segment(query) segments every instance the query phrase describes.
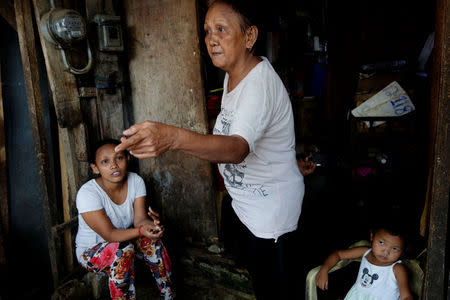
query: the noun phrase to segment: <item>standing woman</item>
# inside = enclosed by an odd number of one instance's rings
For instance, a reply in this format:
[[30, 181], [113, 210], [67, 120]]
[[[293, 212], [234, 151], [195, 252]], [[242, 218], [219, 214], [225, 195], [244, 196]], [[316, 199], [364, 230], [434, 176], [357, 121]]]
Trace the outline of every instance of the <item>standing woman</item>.
[[127, 149], [137, 158], [146, 158], [155, 157], [169, 150], [180, 150], [199, 158], [218, 163], [228, 192], [232, 198], [232, 207], [242, 224], [242, 249], [248, 251], [248, 268], [252, 278], [257, 299], [290, 299], [289, 291], [292, 287], [288, 281], [288, 265], [293, 266], [292, 262], [286, 261], [287, 244], [292, 237], [290, 233], [296, 230], [300, 214], [304, 192], [303, 176], [314, 171], [315, 165], [309, 161], [300, 164], [300, 172], [296, 160], [293, 112], [288, 94], [282, 82], [266, 57], [254, 56], [254, 45], [258, 36], [258, 29], [247, 16], [242, 6], [249, 1], [217, 0], [209, 6], [204, 23], [205, 41], [212, 64], [225, 71], [224, 88], [221, 111], [216, 121], [213, 134], [203, 134], [157, 122], [147, 121], [132, 126], [123, 133], [129, 138], [122, 138], [122, 144], [116, 147], [116, 151]]

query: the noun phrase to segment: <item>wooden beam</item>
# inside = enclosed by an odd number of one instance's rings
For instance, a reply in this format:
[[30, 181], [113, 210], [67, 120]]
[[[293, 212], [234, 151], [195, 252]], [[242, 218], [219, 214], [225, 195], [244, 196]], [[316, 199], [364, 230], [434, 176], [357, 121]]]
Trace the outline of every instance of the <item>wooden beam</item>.
[[[74, 75], [67, 71], [61, 58], [61, 51], [53, 44], [47, 41], [43, 36], [42, 31], [40, 26], [38, 26], [41, 44], [45, 60], [50, 87], [52, 91], [55, 108], [58, 122], [61, 128], [72, 128], [81, 123], [82, 119], [76, 81]], [[40, 24], [41, 17], [50, 10], [50, 5], [48, 0], [33, 0], [37, 24]]]
[[[162, 122], [181, 127], [201, 133], [208, 133], [208, 128], [202, 72], [202, 58], [199, 46], [198, 1], [192, 0], [152, 1], [129, 0], [122, 1], [128, 30], [127, 44], [131, 54], [128, 58], [128, 72], [130, 76], [131, 105], [133, 112], [133, 122], [141, 122], [147, 120]], [[218, 235], [216, 209], [214, 194], [212, 168], [210, 163], [177, 151], [173, 151], [151, 160], [139, 160], [139, 173], [147, 183], [151, 182], [153, 191], [152, 204], [168, 222], [174, 224], [180, 235], [191, 237], [195, 241], [207, 241], [209, 237]], [[175, 45], [168, 52], [168, 45]], [[192, 172], [186, 170], [197, 170]]]
[[78, 224], [78, 217], [73, 217], [75, 218], [70, 219], [63, 223], [56, 225], [52, 227], [52, 233], [54, 238], [60, 238], [60, 236], [66, 233], [71, 229]]
[[11, 2], [5, 0], [1, 0], [3, 1], [0, 1], [0, 14], [5, 20], [13, 29], [17, 31], [16, 19], [15, 16], [14, 7]]
[[[61, 134], [61, 129], [58, 127], [59, 146], [60, 154], [61, 183], [61, 187], [63, 207], [63, 216], [64, 222], [70, 221], [71, 217], [69, 182], [67, 168], [66, 158], [64, 154], [64, 149]], [[64, 255], [65, 263], [69, 272], [73, 270], [73, 248], [72, 235], [70, 230], [64, 232]]]
[[[69, 212], [72, 217], [76, 215], [76, 204], [75, 204], [77, 192], [81, 185], [89, 179], [89, 165], [87, 156], [86, 133], [84, 124], [80, 123], [76, 128], [62, 128], [60, 129], [66, 165], [69, 193]], [[84, 147], [84, 152], [81, 152]]]
[[449, 152], [450, 146], [450, 103], [449, 99], [450, 85], [450, 46], [450, 3], [446, 0], [437, 0], [436, 17], [434, 55], [431, 98], [430, 121], [430, 163], [431, 169], [429, 175], [431, 176], [428, 199], [430, 200], [429, 207], [429, 220], [427, 254], [423, 300], [448, 299], [448, 277], [449, 273], [447, 240], [449, 209], [449, 180], [450, 156]]
[[79, 97], [82, 98], [95, 98], [97, 94], [96, 89], [92, 87], [81, 87], [79, 90]]
[[1, 65], [0, 67], [0, 221], [1, 219], [0, 228], [0, 264], [6, 264], [7, 260], [6, 257], [5, 248], [3, 245], [4, 241], [4, 237], [8, 236], [9, 230], [9, 211], [8, 198], [7, 179], [6, 154], [4, 124], [3, 101], [2, 92]]
[[37, 159], [39, 184], [44, 211], [45, 221], [45, 226], [47, 233], [49, 254], [54, 287], [58, 285], [59, 280], [58, 259], [58, 252], [51, 233], [51, 228], [56, 222], [56, 207], [55, 199], [51, 199], [49, 193], [51, 189], [50, 163], [46, 138], [46, 133], [39, 78], [38, 65], [36, 53], [34, 34], [33, 21], [30, 0], [15, 1], [15, 12], [24, 77], [28, 101], [28, 107], [30, 118], [34, 146]]
[[0, 217], [1, 221], [0, 228], [0, 234], [3, 236], [7, 235], [9, 231], [9, 211], [8, 198], [7, 179], [6, 156], [5, 138], [4, 123], [3, 100], [2, 91], [1, 66], [0, 69]]
[[[76, 80], [75, 76], [66, 70], [62, 60], [60, 51], [52, 44], [45, 39], [40, 26], [38, 27], [41, 45], [44, 56], [48, 78], [57, 117], [58, 123], [61, 128], [61, 132], [64, 149], [65, 160], [67, 163], [67, 169], [69, 182], [70, 198], [70, 208], [74, 207], [76, 193], [78, 189], [88, 178], [88, 173], [84, 170], [87, 165], [82, 163], [87, 161], [86, 129], [82, 119], [82, 115]], [[33, 0], [35, 17], [37, 24], [40, 24], [41, 17], [50, 10], [50, 2], [47, 0]], [[76, 213], [71, 209], [72, 216]]]

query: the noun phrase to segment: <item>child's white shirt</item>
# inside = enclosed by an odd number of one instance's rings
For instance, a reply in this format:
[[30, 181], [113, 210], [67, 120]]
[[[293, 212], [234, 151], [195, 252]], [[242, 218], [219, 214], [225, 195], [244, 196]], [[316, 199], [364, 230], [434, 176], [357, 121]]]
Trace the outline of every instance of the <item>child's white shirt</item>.
[[401, 263], [401, 259], [388, 266], [377, 266], [369, 262], [366, 257], [372, 250], [368, 249], [362, 258], [357, 279], [355, 283], [347, 294], [344, 300], [399, 300], [400, 298], [400, 294], [397, 281], [393, 269], [396, 264]]

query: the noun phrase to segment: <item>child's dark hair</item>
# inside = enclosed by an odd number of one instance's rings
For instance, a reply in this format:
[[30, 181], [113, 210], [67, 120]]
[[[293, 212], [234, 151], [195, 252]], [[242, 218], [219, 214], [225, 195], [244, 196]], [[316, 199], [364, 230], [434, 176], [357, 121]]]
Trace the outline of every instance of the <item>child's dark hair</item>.
[[[96, 154], [99, 148], [100, 148], [105, 145], [111, 144], [114, 145], [119, 145], [121, 142], [119, 140], [110, 138], [106, 138], [95, 143], [91, 148], [89, 160], [89, 162], [95, 164], [96, 160]], [[125, 150], [126, 154], [128, 153]]]
[[376, 234], [378, 231], [383, 230], [390, 234], [390, 235], [397, 236], [403, 239], [406, 249], [411, 239], [411, 227], [406, 220], [409, 220], [400, 213], [396, 212], [392, 212], [382, 216], [378, 216], [376, 221], [372, 224], [372, 234]]

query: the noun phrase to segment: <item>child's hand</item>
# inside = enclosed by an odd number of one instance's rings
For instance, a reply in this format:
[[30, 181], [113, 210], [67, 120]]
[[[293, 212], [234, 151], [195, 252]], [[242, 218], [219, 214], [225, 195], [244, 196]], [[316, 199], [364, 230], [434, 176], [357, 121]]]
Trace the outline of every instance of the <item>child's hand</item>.
[[160, 217], [159, 213], [156, 212], [152, 210], [152, 209], [149, 205], [148, 215], [153, 221], [155, 225], [160, 225]]
[[162, 237], [163, 235], [164, 230], [163, 226], [151, 224], [146, 224], [142, 226], [141, 231], [142, 235], [153, 240], [156, 240]]
[[316, 284], [319, 288], [323, 290], [327, 290], [328, 288], [328, 271], [325, 269], [321, 268], [317, 275], [316, 276]]

